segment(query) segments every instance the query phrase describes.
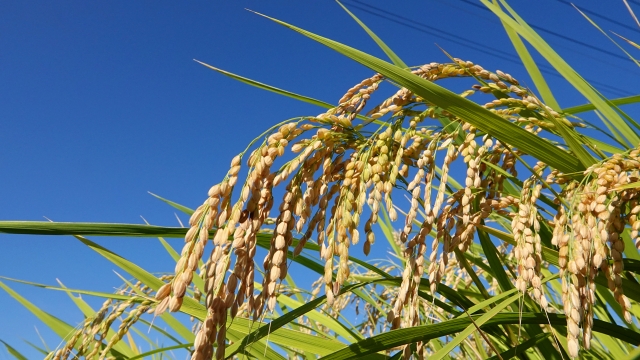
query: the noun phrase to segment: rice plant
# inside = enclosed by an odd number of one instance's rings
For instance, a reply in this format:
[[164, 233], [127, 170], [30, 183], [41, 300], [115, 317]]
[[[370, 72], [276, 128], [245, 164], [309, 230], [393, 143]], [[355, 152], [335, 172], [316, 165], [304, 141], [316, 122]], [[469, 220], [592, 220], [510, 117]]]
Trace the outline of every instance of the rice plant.
[[[491, 71], [467, 59], [450, 58], [450, 62], [408, 66], [347, 10], [379, 43], [392, 63], [278, 20], [273, 20], [370, 68], [373, 74], [347, 90], [335, 106], [265, 85], [203, 63], [211, 69], [250, 84], [325, 107], [325, 112], [286, 120], [269, 128], [230, 161], [228, 175], [210, 188], [203, 203], [194, 210], [166, 201], [191, 216], [187, 229], [123, 224], [0, 222], [1, 232], [74, 236], [133, 276], [116, 294], [57, 288], [106, 298], [105, 304], [76, 327], [58, 323], [48, 314], [40, 314], [44, 322], [58, 328], [65, 343], [47, 355], [47, 359], [88, 358], [140, 358], [187, 348], [192, 359], [270, 358], [435, 358], [623, 358], [639, 356], [640, 333], [634, 316], [640, 308], [637, 250], [640, 245], [640, 125], [617, 105], [639, 101], [638, 97], [608, 100], [580, 76], [507, 5], [481, 1], [500, 18], [540, 92], [536, 95], [505, 70]], [[186, 243], [179, 253], [164, 243], [176, 262], [174, 273], [158, 277], [93, 242], [84, 236], [111, 236], [184, 237]], [[521, 40], [530, 43], [590, 102], [584, 106], [561, 110]], [[127, 337], [138, 323], [156, 330], [159, 337], [176, 338], [152, 323], [158, 316], [183, 338], [173, 346], [157, 346], [143, 353]], [[353, 255], [352, 246], [362, 246], [365, 255], [375, 246], [376, 239], [387, 241], [395, 251], [396, 262], [373, 262]], [[291, 274], [297, 266], [317, 273], [318, 280], [311, 289], [298, 289]], [[609, 131], [580, 119], [579, 113], [596, 110]], [[467, 89], [457, 94], [437, 84], [444, 78], [466, 83]], [[190, 330], [171, 314], [179, 312], [192, 316], [195, 325]], [[2, 282], [0, 286], [27, 306], [28, 302]], [[267, 251], [264, 259], [255, 259], [259, 247]], [[396, 86], [388, 93], [384, 83]]]

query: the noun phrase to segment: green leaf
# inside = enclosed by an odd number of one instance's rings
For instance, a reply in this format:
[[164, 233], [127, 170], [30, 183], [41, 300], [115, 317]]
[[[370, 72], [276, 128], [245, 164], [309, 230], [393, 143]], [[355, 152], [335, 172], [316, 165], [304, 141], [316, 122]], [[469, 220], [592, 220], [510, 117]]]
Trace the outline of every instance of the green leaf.
[[[285, 360], [285, 357], [279, 354], [270, 346], [268, 341], [260, 340], [254, 346], [250, 346], [242, 349], [241, 353], [246, 356], [239, 358], [244, 358], [246, 357], [254, 359], [275, 360]], [[227, 338], [235, 343], [241, 340], [243, 336], [246, 332], [239, 331], [234, 329], [227, 329]]]
[[[241, 349], [279, 329], [288, 324], [297, 318], [304, 315], [322, 305], [326, 300], [326, 294], [302, 305], [274, 319], [268, 324], [261, 326], [247, 335], [241, 340], [227, 347], [225, 354], [225, 358], [229, 358], [238, 353]], [[368, 283], [364, 282], [344, 287], [341, 291], [341, 293], [345, 293], [351, 290], [367, 285]]]
[[[283, 346], [300, 349], [313, 354], [324, 355], [336, 351], [345, 345], [336, 340], [309, 334], [281, 327], [275, 330], [273, 324], [277, 319], [268, 324], [256, 322], [244, 318], [236, 317], [230, 324], [230, 329], [246, 334], [257, 325], [259, 326], [258, 330], [263, 330], [268, 337], [268, 341]], [[227, 347], [225, 357], [229, 357], [230, 349], [237, 349], [235, 345], [242, 343], [242, 349], [251, 344], [245, 343], [239, 339], [232, 345]], [[290, 323], [293, 319], [290, 318], [286, 323]], [[251, 342], [255, 342], [256, 339], [252, 337]], [[288, 314], [282, 315], [287, 316]]]
[[489, 358], [486, 360], [505, 360], [513, 358], [518, 356], [527, 350], [535, 346], [542, 341], [551, 336], [551, 333], [541, 333], [523, 342], [508, 350], [503, 352], [498, 355]]
[[[355, 341], [363, 339], [362, 335], [356, 332], [348, 331], [334, 318], [314, 310], [304, 314], [311, 320], [320, 323], [325, 327], [331, 330], [337, 335], [341, 336], [349, 341]], [[278, 303], [286, 306], [292, 309], [296, 309], [304, 305], [304, 303], [295, 300], [285, 295], [278, 295]]]
[[594, 138], [585, 136], [596, 148], [602, 151], [607, 152], [611, 154], [615, 154], [624, 152], [624, 150], [618, 147], [614, 146], [610, 144]]
[[[71, 289], [69, 289], [63, 285], [61, 281], [58, 280], [59, 285], [60, 283], [61, 290], [65, 291], [68, 295], [85, 317], [92, 317], [95, 315], [95, 311], [89, 304], [84, 301], [80, 295], [74, 296]], [[124, 355], [128, 357], [135, 355], [133, 349], [124, 342], [120, 341], [113, 346], [113, 349]], [[114, 329], [109, 329], [107, 333], [107, 339], [111, 339], [115, 334]]]
[[281, 89], [247, 78], [235, 74], [215, 67], [200, 61], [193, 59], [198, 63], [215, 71], [239, 81], [261, 89], [273, 92], [282, 95], [293, 98], [297, 100], [315, 105], [320, 107], [327, 108], [334, 108], [335, 106], [329, 103], [309, 97], [301, 95], [285, 90]]
[[481, 0], [482, 3], [505, 23], [531, 44], [559, 73], [606, 117], [610, 121], [620, 130], [630, 144], [636, 144], [640, 142], [640, 138], [629, 126], [622, 118], [607, 102], [603, 96], [599, 93], [583, 78], [561, 57], [530, 27], [502, 0], [499, 1], [509, 12], [511, 16], [507, 15], [499, 6], [491, 4], [488, 0]]
[[636, 347], [632, 352], [630, 352], [627, 359], [632, 360], [639, 360], [640, 358], [640, 347]]
[[148, 192], [149, 194], [166, 203], [180, 211], [188, 215], [192, 215], [194, 212], [194, 210], [189, 208], [182, 205], [166, 199], [155, 194], [150, 192]]
[[1, 341], [5, 346], [10, 355], [19, 360], [27, 360], [27, 358], [20, 353], [15, 349], [9, 345], [9, 344], [4, 341], [0, 339], [0, 343]]
[[502, 23], [506, 32], [521, 60], [538, 91], [546, 104], [555, 110], [559, 110], [560, 106], [553, 95], [547, 83], [534, 60], [519, 36], [513, 29], [503, 22]]
[[588, 143], [588, 139], [580, 136], [574, 128], [570, 128], [561, 121], [560, 121], [548, 113], [547, 119], [556, 126], [555, 128], [559, 134], [564, 140], [570, 149], [583, 165], [587, 168], [596, 163], [598, 161], [583, 147], [586, 145], [593, 145]]
[[514, 288], [503, 266], [502, 262], [498, 256], [498, 252], [495, 246], [489, 237], [486, 232], [479, 227], [477, 232], [484, 252], [488, 262], [492, 269], [494, 269], [494, 273], [492, 275], [495, 277], [503, 291], [508, 291]]
[[42, 310], [32, 303], [20, 295], [5, 284], [0, 281], [0, 287], [27, 309], [46, 325], [55, 333], [63, 339], [74, 330], [74, 327], [54, 316]]
[[[596, 28], [622, 51], [638, 66], [640, 67], [640, 62], [637, 60], [629, 53], [622, 47], [591, 19], [583, 12], [577, 7], [573, 4], [572, 4], [575, 9], [584, 17]], [[618, 36], [627, 41], [633, 44], [633, 43], [619, 35]]]
[[[596, 106], [593, 103], [583, 104], [584, 105], [575, 106], [563, 109], [562, 110], [563, 113], [572, 114], [576, 114], [589, 111], [595, 110]], [[640, 102], [640, 95], [634, 95], [632, 96], [624, 97], [610, 100], [611, 103], [615, 105], [623, 105], [632, 104]]]
[[90, 240], [80, 236], [74, 236], [79, 240], [90, 248], [98, 253], [146, 285], [154, 291], [158, 290], [164, 283], [164, 282], [142, 268], [126, 259], [111, 251], [95, 243]]
[[467, 273], [471, 278], [473, 282], [484, 298], [489, 300], [490, 296], [484, 285], [467, 260], [464, 253], [462, 253], [457, 247], [454, 251], [457, 259], [460, 265], [464, 268]]
[[24, 340], [26, 343], [37, 351], [46, 356], [47, 355], [49, 354], [49, 351], [44, 350], [46, 349], [41, 348], [38, 346], [26, 340]]
[[64, 222], [26, 221], [0, 221], [0, 233], [17, 234], [48, 235], [79, 235], [137, 237], [154, 237], [181, 238], [185, 236], [188, 229], [177, 227], [164, 227], [148, 225], [110, 223], [85, 223], [81, 222], [69, 223]]
[[[444, 321], [440, 323], [393, 330], [371, 337], [346, 347], [334, 353], [324, 356], [320, 360], [333, 360], [361, 358], [369, 354], [420, 341], [425, 342], [437, 338], [453, 334], [463, 330], [472, 323], [469, 317]], [[498, 313], [479, 327], [483, 328], [503, 324], [549, 324], [560, 327], [566, 326], [566, 320], [565, 315], [523, 312], [523, 313]], [[593, 325], [593, 332], [606, 334], [633, 344], [640, 342], [640, 333], [596, 319]], [[475, 315], [470, 317], [476, 322], [481, 316]]]
[[[132, 299], [132, 297], [128, 295], [124, 295], [111, 293], [102, 292], [85, 290], [77, 289], [71, 289], [64, 287], [53, 286], [44, 284], [21, 280], [0, 276], [0, 278], [12, 282], [26, 284], [32, 286], [50, 290], [63, 291], [68, 293], [72, 293], [81, 294], [116, 300], [125, 301]], [[84, 307], [80, 307], [81, 311], [86, 315], [88, 315], [84, 312], [89, 310]]]
[[172, 346], [157, 348], [144, 353], [139, 354], [135, 356], [128, 358], [130, 360], [143, 359], [150, 356], [155, 354], [167, 352], [173, 350], [182, 349], [186, 349], [194, 345], [192, 344], [194, 343], [188, 343], [186, 344], [181, 344]]
[[340, 2], [336, 0], [337, 3], [358, 23], [376, 43], [384, 52], [395, 65], [402, 68], [409, 68], [388, 46], [372, 31]]
[[475, 103], [403, 69], [358, 50], [264, 15], [258, 14], [300, 33], [380, 73], [423, 98], [503, 142], [507, 143], [565, 173], [574, 173], [584, 171], [584, 167], [576, 158], [547, 141], [537, 136], [532, 134]]
[[461, 332], [456, 337], [450, 341], [441, 349], [430, 357], [430, 359], [439, 360], [452, 351], [470, 335], [480, 327], [490, 320], [512, 303], [519, 299], [523, 295], [517, 293], [504, 301], [474, 321]]

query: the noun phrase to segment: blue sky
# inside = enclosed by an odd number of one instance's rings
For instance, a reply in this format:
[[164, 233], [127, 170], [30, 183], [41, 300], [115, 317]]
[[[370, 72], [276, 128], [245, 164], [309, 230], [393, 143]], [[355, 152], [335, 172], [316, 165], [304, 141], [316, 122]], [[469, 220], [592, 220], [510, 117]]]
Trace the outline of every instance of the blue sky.
[[[250, 87], [216, 73], [192, 61], [197, 59], [253, 79], [329, 102], [336, 102], [349, 87], [371, 75], [371, 71], [316, 43], [243, 9], [249, 8], [376, 55], [385, 56], [355, 22], [332, 1], [299, 2], [235, 1], [203, 2], [43, 1], [2, 3], [0, 14], [0, 177], [0, 220], [43, 220], [142, 223], [141, 216], [155, 225], [177, 226], [174, 210], [147, 194], [147, 190], [194, 208], [202, 202], [209, 187], [224, 176], [230, 159], [264, 129], [289, 117], [320, 114], [322, 109]], [[454, 56], [476, 62], [488, 69], [507, 71], [523, 83], [532, 86], [497, 18], [476, 1], [349, 1], [343, 2], [411, 65], [448, 61], [436, 44]], [[640, 69], [564, 1], [544, 0], [533, 6], [514, 1], [513, 7], [583, 76], [610, 98], [638, 94]], [[109, 291], [120, 284], [112, 266], [71, 237], [47, 237], [0, 235], [0, 275], [53, 285], [57, 277], [68, 286]], [[21, 339], [37, 342], [36, 325], [46, 339], [54, 339], [34, 317], [6, 294], [0, 291], [0, 338], [14, 345], [30, 357], [37, 357]], [[92, 238], [151, 271], [170, 271], [174, 266], [156, 239]], [[621, 1], [575, 1], [604, 28], [638, 41], [640, 33]], [[83, 319], [65, 295], [10, 283], [13, 288], [43, 308], [74, 324]], [[542, 67], [562, 107], [583, 104], [584, 99], [546, 66]], [[640, 2], [629, 2], [640, 14]], [[638, 115], [638, 107], [628, 107], [629, 113]], [[0, 349], [0, 359], [9, 357]], [[182, 240], [172, 240], [179, 247]]]

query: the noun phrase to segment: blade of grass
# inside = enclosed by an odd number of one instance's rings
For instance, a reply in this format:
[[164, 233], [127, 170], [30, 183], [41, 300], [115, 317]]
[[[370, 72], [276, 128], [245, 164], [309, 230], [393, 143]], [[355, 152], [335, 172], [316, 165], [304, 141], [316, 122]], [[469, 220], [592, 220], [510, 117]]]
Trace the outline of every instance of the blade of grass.
[[553, 95], [547, 83], [537, 65], [518, 34], [510, 27], [502, 21], [501, 22], [507, 34], [527, 71], [540, 95], [546, 104], [555, 110], [559, 110], [560, 108], [559, 104]]
[[509, 277], [504, 269], [502, 261], [500, 260], [498, 251], [485, 231], [479, 227], [477, 232], [484, 252], [488, 262], [491, 267], [494, 271], [493, 275], [504, 292], [508, 291], [514, 288], [511, 282]]
[[192, 215], [194, 211], [194, 210], [174, 202], [159, 196], [151, 192], [147, 192], [151, 195], [164, 202], [182, 212], [188, 215]]
[[[338, 335], [341, 336], [349, 341], [356, 341], [364, 338], [358, 333], [347, 331], [340, 325], [336, 319], [317, 311], [313, 310], [304, 314], [311, 320], [320, 323], [325, 327], [331, 330]], [[283, 295], [280, 295], [277, 302], [292, 309], [296, 309], [305, 304]]]
[[128, 358], [130, 360], [144, 359], [152, 355], [167, 352], [173, 350], [182, 349], [186, 349], [194, 345], [192, 344], [194, 343], [186, 343], [188, 344], [183, 344], [165, 347], [163, 347], [151, 350], [147, 352], [139, 354], [135, 356]]
[[0, 280], [1, 279], [17, 283], [27, 284], [28, 285], [45, 289], [52, 290], [61, 291], [69, 293], [81, 294], [110, 299], [124, 301], [130, 300], [133, 298], [131, 296], [111, 293], [102, 292], [86, 290], [76, 289], [71, 289], [64, 287], [53, 286], [44, 284], [21, 280], [0, 276]]
[[615, 154], [624, 152], [625, 150], [622, 149], [618, 147], [616, 147], [608, 143], [602, 141], [595, 138], [584, 136], [588, 138], [591, 143], [599, 149], [603, 151], [611, 154]]
[[518, 293], [503, 301], [497, 306], [474, 321], [462, 331], [453, 339], [447, 343], [444, 347], [428, 358], [433, 360], [439, 360], [452, 351], [464, 340], [481, 326], [494, 317], [508, 306], [520, 298], [521, 294]]
[[471, 266], [467, 260], [464, 253], [462, 253], [457, 247], [454, 251], [459, 263], [460, 263], [472, 280], [484, 298], [484, 299], [488, 299], [491, 297], [485, 287], [482, 283], [480, 279]]
[[[594, 110], [597, 108], [591, 103], [587, 103], [589, 104], [585, 104], [571, 107], [562, 109], [562, 113], [572, 114], [576, 114]], [[632, 104], [640, 102], [640, 94], [631, 96], [615, 99], [610, 100], [611, 103], [617, 106], [620, 105], [625, 105]]]
[[75, 328], [58, 318], [44, 311], [20, 295], [4, 283], [0, 281], [0, 287], [8, 293], [12, 297], [33, 314], [56, 334], [64, 340]]
[[[268, 341], [261, 340], [255, 345], [257, 346], [252, 346], [242, 349], [242, 354], [246, 356], [240, 357], [241, 359], [246, 358], [254, 359], [277, 360], [286, 360], [286, 358], [274, 350], [270, 345]], [[238, 342], [243, 336], [246, 332], [239, 331], [233, 330], [227, 331], [227, 338], [234, 342]]]
[[101, 246], [86, 238], [79, 236], [74, 236], [79, 240], [90, 248], [109, 260], [110, 261], [150, 288], [155, 291], [159, 289], [164, 283], [164, 282], [142, 268], [117, 254]]
[[[65, 291], [74, 303], [83, 314], [86, 318], [93, 317], [96, 312], [89, 304], [84, 301], [80, 295], [76, 296], [73, 295], [72, 291], [62, 284], [62, 282], [58, 280], [59, 285], [60, 283], [61, 290]], [[135, 355], [133, 349], [124, 342], [118, 342], [112, 347], [117, 351], [128, 357]], [[116, 333], [110, 328], [107, 333], [107, 339], [111, 339]]]
[[195, 59], [194, 61], [206, 67], [236, 80], [258, 88], [296, 99], [297, 100], [315, 105], [320, 107], [327, 108], [331, 108], [336, 107], [329, 103], [309, 97], [301, 95], [285, 90], [281, 89], [235, 74], [215, 67]]
[[563, 59], [530, 27], [508, 5], [504, 0], [498, 0], [509, 12], [511, 16], [507, 15], [499, 6], [491, 4], [488, 0], [481, 0], [482, 3], [505, 23], [531, 44], [564, 78], [590, 102], [621, 131], [631, 146], [640, 142], [640, 138], [611, 106], [606, 101], [604, 97], [600, 94]]
[[402, 68], [409, 68], [388, 46], [372, 31], [360, 20], [340, 2], [336, 0], [337, 3], [359, 24], [376, 43], [384, 52], [395, 65]]
[[[282, 327], [274, 330], [273, 322], [278, 319], [274, 319], [269, 323], [260, 323], [259, 329], [266, 331], [269, 337], [268, 341], [281, 346], [297, 348], [309, 353], [321, 355], [327, 354], [336, 351], [345, 346], [345, 344], [337, 340], [313, 335]], [[248, 334], [252, 329], [256, 328], [257, 322], [244, 318], [236, 317], [231, 324], [230, 328], [243, 334]], [[232, 346], [241, 342], [242, 338], [238, 338]], [[231, 347], [227, 347], [225, 357], [229, 357], [228, 353]], [[293, 319], [286, 322], [290, 323]]]
[[489, 360], [505, 360], [513, 358], [518, 356], [527, 350], [532, 348], [542, 341], [548, 338], [552, 334], [548, 333], [541, 333], [523, 342], [508, 350], [503, 352], [498, 355], [486, 359]]
[[4, 341], [0, 339], [0, 342], [2, 342], [6, 348], [9, 354], [15, 358], [15, 359], [22, 360], [26, 360], [28, 359], [24, 356], [14, 348]]
[[622, 47], [612, 38], [590, 18], [583, 12], [574, 4], [571, 5], [586, 19], [597, 29], [623, 52], [638, 66], [640, 67], [640, 62], [637, 60], [629, 53]]
[[[272, 320], [269, 324], [261, 326], [247, 335], [241, 340], [227, 347], [225, 354], [225, 358], [228, 358], [238, 353], [241, 349], [258, 340], [281, 328], [297, 318], [306, 314], [319, 307], [326, 302], [326, 295], [323, 295], [296, 308]], [[380, 279], [376, 281], [363, 282], [346, 286], [341, 289], [341, 293], [346, 293], [348, 292], [376, 282], [389, 281], [387, 280]]]
[[[440, 323], [393, 330], [374, 336], [344, 348], [339, 351], [320, 358], [322, 360], [336, 360], [356, 358], [362, 358], [369, 354], [420, 341], [426, 342], [432, 339], [453, 334], [463, 330], [472, 323], [471, 317], [476, 322], [481, 316], [476, 314], [470, 317], [466, 317], [449, 320]], [[523, 312], [525, 313], [499, 313], [486, 321], [480, 328], [488, 327], [501, 324], [549, 324], [560, 327], [566, 326], [566, 320], [565, 315]], [[640, 333], [596, 319], [593, 325], [593, 331], [609, 335], [634, 344], [640, 342]]]
[[24, 340], [25, 342], [26, 343], [34, 349], [45, 356], [49, 354], [49, 352], [42, 348], [26, 340]]
[[150, 225], [127, 224], [107, 223], [88, 223], [78, 222], [74, 223], [39, 221], [0, 221], [0, 233], [17, 234], [48, 235], [83, 235], [106, 236], [147, 237], [183, 238], [188, 230], [187, 228], [154, 226]]
[[255, 13], [302, 34], [382, 74], [421, 97], [440, 107], [444, 110], [460, 118], [501, 141], [511, 144], [526, 153], [566, 173], [574, 173], [584, 171], [584, 166], [574, 157], [545, 140], [532, 134], [475, 103], [403, 69], [365, 53], [355, 49], [262, 14]]

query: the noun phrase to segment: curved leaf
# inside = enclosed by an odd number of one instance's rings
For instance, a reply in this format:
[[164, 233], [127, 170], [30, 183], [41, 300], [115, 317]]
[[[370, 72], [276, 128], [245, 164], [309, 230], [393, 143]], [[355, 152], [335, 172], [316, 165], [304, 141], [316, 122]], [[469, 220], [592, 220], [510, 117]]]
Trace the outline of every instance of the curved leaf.
[[[400, 346], [420, 341], [425, 342], [439, 337], [453, 334], [463, 330], [472, 323], [469, 317], [449, 320], [441, 323], [394, 330], [374, 336], [344, 348], [339, 351], [321, 358], [321, 360], [330, 360], [349, 359], [359, 357]], [[479, 328], [487, 327], [492, 325], [507, 324], [549, 324], [557, 326], [566, 326], [566, 320], [565, 315], [537, 313], [499, 313]], [[640, 333], [596, 319], [593, 325], [593, 332], [603, 333], [633, 344], [640, 343]], [[475, 315], [471, 317], [476, 321], [481, 316]]]
[[281, 21], [262, 14], [255, 13], [302, 34], [378, 72], [446, 111], [458, 117], [499, 140], [512, 145], [536, 158], [565, 173], [574, 173], [584, 171], [584, 166], [573, 156], [557, 147], [548, 141], [532, 134], [475, 103], [444, 88], [385, 61], [340, 43], [320, 36]]

